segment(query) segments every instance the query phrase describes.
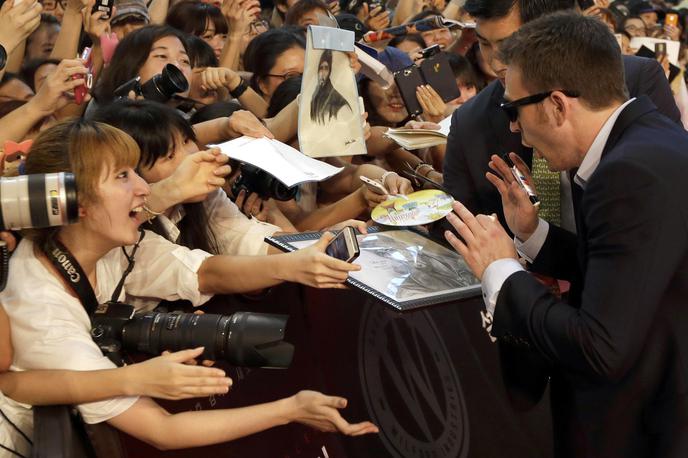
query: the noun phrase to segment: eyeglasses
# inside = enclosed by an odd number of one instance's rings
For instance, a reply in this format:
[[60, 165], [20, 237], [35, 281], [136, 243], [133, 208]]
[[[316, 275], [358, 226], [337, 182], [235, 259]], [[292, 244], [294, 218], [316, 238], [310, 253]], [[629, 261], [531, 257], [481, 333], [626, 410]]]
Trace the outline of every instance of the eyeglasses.
[[302, 76], [303, 74], [302, 72], [294, 71], [290, 71], [283, 74], [266, 74], [266, 76], [278, 78], [285, 80], [293, 78]]
[[66, 6], [66, 0], [45, 0], [41, 2], [45, 10], [51, 11], [56, 9], [58, 6], [62, 8], [64, 10]]
[[[517, 122], [519, 114], [518, 108], [520, 107], [539, 103], [543, 101], [557, 90], [553, 90], [551, 91], [545, 92], [521, 98], [514, 101], [501, 103], [500, 106], [505, 112], [511, 123], [512, 122]], [[576, 98], [580, 96], [576, 91], [560, 90], [566, 97]]]
[[268, 21], [261, 19], [259, 19], [252, 22], [249, 27], [249, 31], [251, 35], [258, 35], [263, 33], [267, 31], [270, 27]]

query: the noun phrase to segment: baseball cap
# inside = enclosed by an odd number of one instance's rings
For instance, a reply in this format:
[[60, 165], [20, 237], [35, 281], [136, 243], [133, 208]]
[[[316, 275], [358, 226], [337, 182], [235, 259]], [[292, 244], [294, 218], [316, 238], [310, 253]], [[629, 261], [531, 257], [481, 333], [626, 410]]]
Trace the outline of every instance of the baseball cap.
[[111, 21], [111, 25], [115, 25], [128, 19], [133, 18], [137, 18], [143, 21], [147, 24], [150, 22], [150, 18], [148, 10], [143, 0], [115, 0], [114, 7], [115, 5], [116, 10]]

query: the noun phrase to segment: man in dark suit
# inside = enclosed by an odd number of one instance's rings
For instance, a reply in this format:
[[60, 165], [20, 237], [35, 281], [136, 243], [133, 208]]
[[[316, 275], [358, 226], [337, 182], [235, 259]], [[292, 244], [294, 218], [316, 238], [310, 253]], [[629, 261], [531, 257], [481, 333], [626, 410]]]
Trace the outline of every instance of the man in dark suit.
[[[517, 241], [512, 241], [494, 216], [474, 215], [459, 202], [449, 220], [463, 240], [447, 231], [446, 236], [481, 280], [488, 313], [493, 316], [492, 334], [497, 338], [510, 337], [528, 343], [551, 367], [551, 396], [556, 456], [591, 457], [688, 457], [688, 260], [688, 179], [688, 132], [658, 112], [647, 96], [629, 100], [623, 77], [623, 65], [614, 37], [601, 22], [572, 13], [556, 13], [528, 23], [500, 46], [500, 56], [507, 65], [504, 109], [513, 131], [521, 133], [522, 141], [540, 153], [552, 171], [569, 171], [573, 177], [577, 235], [538, 220], [536, 210], [497, 155], [491, 158], [497, 173], [487, 177], [499, 191], [507, 222]], [[515, 248], [531, 263], [532, 271], [572, 280], [572, 294], [568, 304], [561, 301], [520, 266]]]
[[[476, 96], [454, 112], [447, 144], [443, 168], [444, 185], [453, 196], [473, 212], [490, 214], [494, 213], [504, 222], [499, 195], [485, 177], [491, 155], [512, 152], [516, 153], [531, 167], [532, 149], [521, 145], [521, 134], [510, 132], [507, 118], [499, 107], [504, 91], [505, 66], [496, 56], [496, 49], [501, 41], [508, 37], [525, 23], [545, 14], [575, 7], [575, 0], [468, 0], [464, 8], [476, 18], [478, 37], [483, 57], [499, 77]], [[680, 124], [680, 113], [675, 103], [667, 80], [660, 65], [655, 60], [625, 55], [624, 60], [626, 83], [631, 96], [648, 95], [661, 112], [676, 122]]]

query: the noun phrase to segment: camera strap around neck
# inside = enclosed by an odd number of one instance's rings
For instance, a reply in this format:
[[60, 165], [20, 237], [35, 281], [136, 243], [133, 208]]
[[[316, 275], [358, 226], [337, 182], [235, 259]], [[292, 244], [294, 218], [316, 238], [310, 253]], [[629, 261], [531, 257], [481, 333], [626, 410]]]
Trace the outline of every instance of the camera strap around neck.
[[[83, 269], [67, 248], [55, 237], [51, 236], [46, 241], [42, 249], [51, 263], [57, 270], [61, 276], [77, 295], [89, 316], [93, 315], [98, 307], [99, 302], [86, 274]], [[145, 235], [144, 231], [140, 229], [140, 236], [133, 249], [131, 255], [127, 254], [126, 249], [122, 247], [123, 252], [129, 263], [120, 280], [111, 298], [111, 302], [117, 302], [120, 295], [126, 278], [132, 270], [135, 264], [134, 257], [140, 243], [143, 239]]]

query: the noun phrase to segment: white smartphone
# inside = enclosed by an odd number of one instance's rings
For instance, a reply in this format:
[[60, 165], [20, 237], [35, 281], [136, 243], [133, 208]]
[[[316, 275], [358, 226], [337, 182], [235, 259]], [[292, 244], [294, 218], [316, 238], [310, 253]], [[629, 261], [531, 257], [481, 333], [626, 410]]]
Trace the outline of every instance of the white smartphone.
[[382, 195], [388, 195], [389, 193], [387, 189], [385, 188], [383, 184], [376, 180], [374, 180], [364, 176], [360, 176], [361, 181], [366, 184], [369, 189], [377, 194]]
[[326, 254], [333, 257], [347, 262], [351, 262], [359, 256], [360, 252], [354, 228], [350, 226], [347, 226], [340, 231], [334, 239], [332, 239], [326, 248]]

